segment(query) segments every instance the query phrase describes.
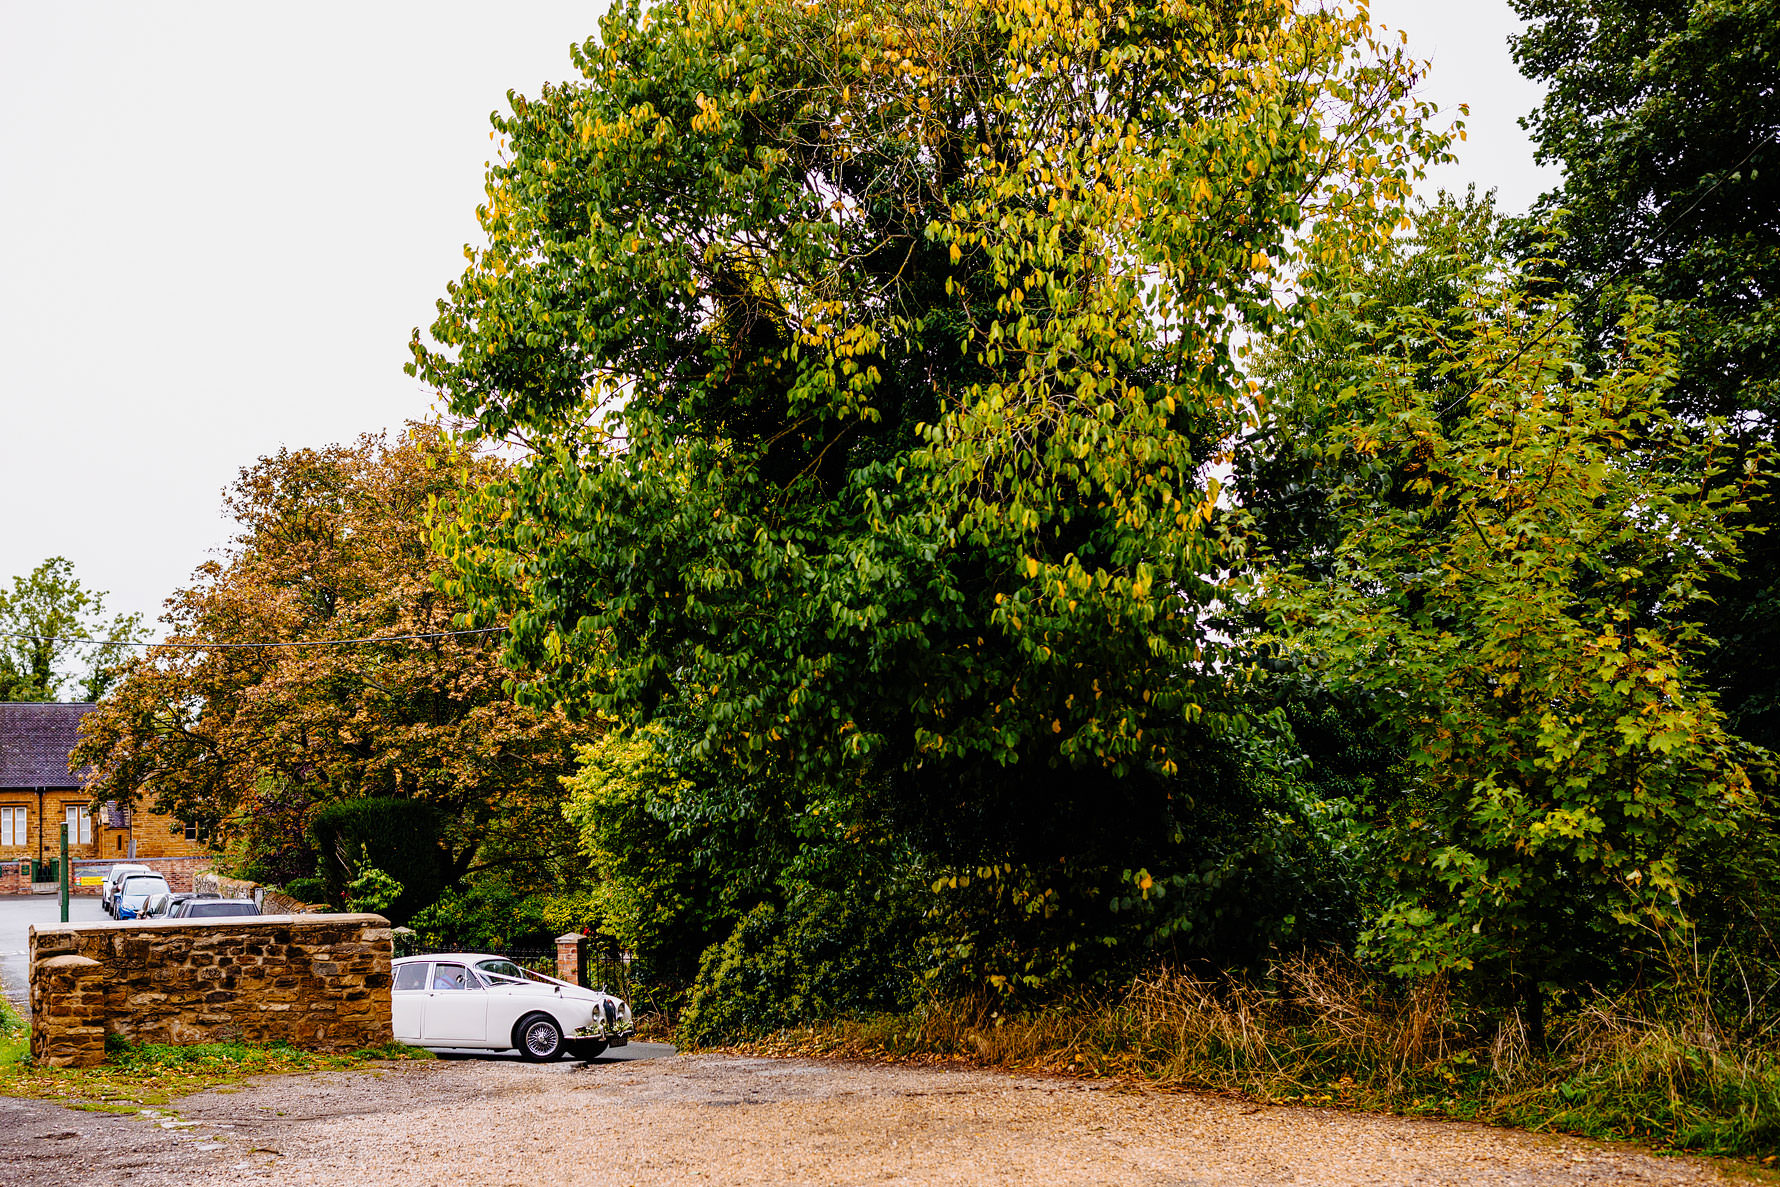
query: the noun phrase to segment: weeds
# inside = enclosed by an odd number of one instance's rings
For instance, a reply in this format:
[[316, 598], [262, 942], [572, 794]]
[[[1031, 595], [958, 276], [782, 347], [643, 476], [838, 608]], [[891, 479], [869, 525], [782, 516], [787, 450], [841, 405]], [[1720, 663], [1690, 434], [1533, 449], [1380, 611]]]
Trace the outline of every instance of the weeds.
[[887, 1059], [960, 1059], [980, 1066], [1128, 1078], [1154, 1084], [1226, 1091], [1273, 1103], [1324, 1103], [1410, 1114], [1448, 1116], [1611, 1139], [1634, 1139], [1661, 1148], [1772, 1161], [1780, 1146], [1780, 1051], [1735, 1043], [1701, 994], [1678, 994], [1666, 1005], [1600, 997], [1551, 1020], [1546, 1054], [1533, 1053], [1515, 1015], [1502, 1018], [1460, 1003], [1440, 979], [1400, 994], [1350, 964], [1316, 957], [1281, 961], [1264, 984], [1206, 980], [1173, 972], [1144, 977], [1114, 998], [1076, 1000], [1054, 1008], [1012, 1014], [993, 1000], [934, 1001], [913, 1013], [828, 1022], [766, 1038], [755, 1049]]
[[128, 1113], [145, 1106], [163, 1106], [173, 1098], [229, 1084], [254, 1075], [358, 1069], [375, 1060], [431, 1058], [430, 1053], [397, 1042], [347, 1053], [329, 1054], [306, 1051], [283, 1044], [212, 1043], [181, 1046], [130, 1043], [114, 1038], [107, 1041], [107, 1063], [95, 1068], [75, 1069], [42, 1067], [29, 1060], [28, 1033], [22, 1021], [0, 1006], [0, 1095], [54, 1100], [71, 1107], [89, 1110]]

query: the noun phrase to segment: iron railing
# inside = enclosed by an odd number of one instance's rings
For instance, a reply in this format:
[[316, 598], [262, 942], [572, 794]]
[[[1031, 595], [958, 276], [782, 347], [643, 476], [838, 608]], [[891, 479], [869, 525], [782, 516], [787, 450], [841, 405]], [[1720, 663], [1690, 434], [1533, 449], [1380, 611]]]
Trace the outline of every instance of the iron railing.
[[[393, 937], [393, 956], [398, 957], [476, 952], [503, 957], [526, 969], [553, 977], [557, 975], [557, 953], [555, 946], [519, 945], [491, 945], [478, 941], [453, 942], [450, 938], [435, 938], [430, 944], [408, 928], [396, 928]], [[619, 952], [588, 952], [583, 975], [583, 983], [602, 992], [609, 992], [630, 1001], [632, 986], [628, 975], [629, 964]]]

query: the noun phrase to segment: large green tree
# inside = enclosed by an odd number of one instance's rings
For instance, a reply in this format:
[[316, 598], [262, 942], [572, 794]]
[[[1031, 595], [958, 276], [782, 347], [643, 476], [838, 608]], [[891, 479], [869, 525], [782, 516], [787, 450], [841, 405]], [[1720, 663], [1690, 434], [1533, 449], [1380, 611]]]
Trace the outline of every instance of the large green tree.
[[1211, 470], [1247, 409], [1230, 339], [1239, 324], [1263, 331], [1279, 317], [1275, 286], [1307, 219], [1332, 251], [1385, 231], [1423, 160], [1445, 150], [1409, 97], [1411, 64], [1370, 40], [1364, 20], [1279, 0], [1076, 5], [1027, 0], [928, 0], [919, 4], [699, 0], [675, 6], [616, 5], [575, 57], [584, 80], [512, 101], [481, 217], [489, 240], [445, 298], [413, 365], [480, 434], [521, 441], [533, 452], [481, 511], [445, 528], [461, 594], [484, 614], [511, 614], [508, 658], [526, 672], [521, 697], [671, 723], [696, 757], [769, 779], [763, 814], [814, 845], [887, 831], [929, 855], [947, 890], [990, 888], [980, 908], [997, 919], [1071, 920], [1072, 936], [987, 958], [965, 942], [966, 963], [1007, 981], [1035, 977], [1028, 953], [1109, 935], [1108, 907], [1149, 902], [1161, 871], [1213, 866], [1260, 814], [1231, 743], [1247, 726], [1219, 653], [1231, 550]]
[[51, 701], [59, 699], [72, 679], [77, 679], [83, 700], [96, 701], [112, 683], [115, 667], [128, 653], [128, 645], [142, 638], [140, 614], [104, 615], [105, 592], [84, 588], [67, 558], [50, 557], [28, 574], [14, 577], [10, 589], [0, 588], [0, 701]]
[[[1567, 285], [1586, 297], [1581, 322], [1597, 352], [1610, 345], [1628, 293], [1638, 289], [1658, 298], [1657, 324], [1677, 334], [1677, 374], [1667, 402], [1683, 419], [1725, 418], [1740, 449], [1772, 453], [1780, 399], [1780, 2], [1768, 0], [1514, 0], [1530, 27], [1513, 44], [1521, 71], [1548, 88], [1543, 105], [1526, 120], [1541, 160], [1563, 165], [1563, 185], [1541, 201], [1542, 210], [1562, 210], [1566, 237], [1557, 250], [1568, 267]], [[1741, 571], [1715, 581], [1709, 626], [1723, 645], [1709, 667], [1739, 733], [1770, 748], [1780, 744], [1780, 530], [1780, 508], [1770, 492], [1749, 520], [1765, 534], [1750, 538]]]

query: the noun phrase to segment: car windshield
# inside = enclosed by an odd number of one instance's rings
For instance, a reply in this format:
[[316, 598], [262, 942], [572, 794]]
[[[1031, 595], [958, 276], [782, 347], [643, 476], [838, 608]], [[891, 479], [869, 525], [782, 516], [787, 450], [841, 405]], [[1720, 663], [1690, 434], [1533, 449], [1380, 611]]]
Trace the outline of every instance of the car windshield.
[[505, 959], [491, 959], [478, 962], [476, 968], [483, 973], [496, 977], [522, 981], [526, 979], [523, 970], [513, 962]]
[[169, 888], [165, 880], [157, 876], [131, 876], [124, 881], [121, 893], [131, 897], [168, 892]]

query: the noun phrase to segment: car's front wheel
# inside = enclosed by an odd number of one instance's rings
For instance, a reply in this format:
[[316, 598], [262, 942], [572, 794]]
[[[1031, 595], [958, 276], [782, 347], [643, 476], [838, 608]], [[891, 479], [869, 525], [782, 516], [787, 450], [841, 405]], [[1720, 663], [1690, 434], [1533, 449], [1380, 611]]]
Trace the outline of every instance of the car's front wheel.
[[547, 1014], [533, 1013], [521, 1019], [514, 1029], [514, 1044], [524, 1059], [530, 1062], [547, 1062], [560, 1058], [567, 1048], [562, 1031], [555, 1021]]
[[590, 1061], [599, 1057], [608, 1049], [608, 1042], [603, 1039], [580, 1039], [568, 1041], [568, 1049], [571, 1057], [583, 1061]]

